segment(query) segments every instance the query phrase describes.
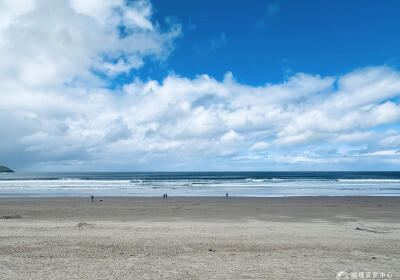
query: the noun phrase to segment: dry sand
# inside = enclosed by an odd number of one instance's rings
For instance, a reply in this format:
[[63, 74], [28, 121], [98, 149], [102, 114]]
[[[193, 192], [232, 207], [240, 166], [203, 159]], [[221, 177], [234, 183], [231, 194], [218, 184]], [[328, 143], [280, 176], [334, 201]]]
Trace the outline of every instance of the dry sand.
[[207, 197], [155, 198], [140, 198], [96, 197], [93, 203], [87, 198], [0, 198], [0, 279], [335, 279], [338, 271], [391, 273], [392, 277], [378, 279], [400, 279], [400, 197], [309, 197], [287, 198], [217, 198]]

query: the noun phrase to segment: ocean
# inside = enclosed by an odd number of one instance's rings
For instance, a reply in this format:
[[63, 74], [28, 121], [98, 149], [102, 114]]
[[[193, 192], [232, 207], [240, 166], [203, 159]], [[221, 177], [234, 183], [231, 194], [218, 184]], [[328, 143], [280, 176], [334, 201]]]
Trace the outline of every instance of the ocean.
[[46, 197], [69, 196], [147, 196], [151, 197], [161, 196], [166, 192], [169, 197], [176, 196], [223, 196], [227, 193], [231, 196], [264, 197], [313, 196], [400, 196], [400, 172], [89, 172], [81, 173], [0, 173], [0, 197]]

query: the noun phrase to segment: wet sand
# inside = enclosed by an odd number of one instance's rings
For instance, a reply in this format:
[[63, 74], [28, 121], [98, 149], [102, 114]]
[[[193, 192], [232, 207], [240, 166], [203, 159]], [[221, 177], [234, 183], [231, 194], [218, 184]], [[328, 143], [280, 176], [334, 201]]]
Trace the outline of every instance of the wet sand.
[[392, 279], [400, 279], [400, 197], [299, 197], [285, 198], [191, 197], [169, 198], [95, 197], [94, 203], [88, 198], [0, 198], [0, 263], [1, 279], [335, 279], [338, 271], [391, 273]]

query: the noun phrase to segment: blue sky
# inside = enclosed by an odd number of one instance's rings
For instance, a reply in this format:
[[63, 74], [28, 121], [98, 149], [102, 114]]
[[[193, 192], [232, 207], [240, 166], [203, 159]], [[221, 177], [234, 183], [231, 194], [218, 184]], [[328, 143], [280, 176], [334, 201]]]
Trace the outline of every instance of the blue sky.
[[261, 85], [280, 82], [292, 73], [301, 72], [331, 76], [346, 73], [362, 67], [388, 64], [397, 68], [400, 62], [398, 47], [400, 42], [399, 32], [400, 22], [398, 14], [400, 7], [399, 1], [387, 1], [383, 4], [377, 1], [203, 1], [153, 1], [155, 20], [163, 24], [166, 17], [182, 22], [182, 36], [176, 40], [175, 48], [161, 69], [149, 74], [147, 69], [141, 69], [144, 79], [148, 75], [156, 79], [163, 79], [171, 70], [180, 75], [193, 78], [197, 75], [206, 73], [220, 80], [226, 72], [231, 71], [240, 82], [252, 85]]
[[62, 1], [20, 0], [16, 1], [0, 1], [0, 108], [0, 163], [19, 171], [79, 171], [270, 170], [398, 170], [400, 165], [400, 17], [400, 3], [396, 1], [183, 1], [66, 0]]

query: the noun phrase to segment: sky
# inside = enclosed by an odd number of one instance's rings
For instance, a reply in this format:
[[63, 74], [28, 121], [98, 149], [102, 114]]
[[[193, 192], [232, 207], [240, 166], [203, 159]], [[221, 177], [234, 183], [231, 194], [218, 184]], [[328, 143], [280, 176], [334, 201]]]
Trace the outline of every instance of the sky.
[[400, 1], [306, 1], [279, 0], [219, 1], [140, 0], [136, 1], [112, 0], [0, 0], [0, 163], [17, 171], [233, 171], [400, 170]]

